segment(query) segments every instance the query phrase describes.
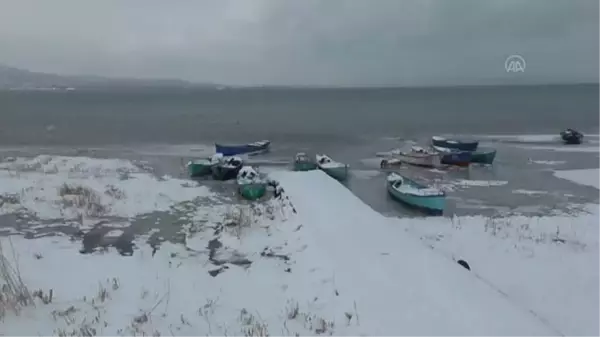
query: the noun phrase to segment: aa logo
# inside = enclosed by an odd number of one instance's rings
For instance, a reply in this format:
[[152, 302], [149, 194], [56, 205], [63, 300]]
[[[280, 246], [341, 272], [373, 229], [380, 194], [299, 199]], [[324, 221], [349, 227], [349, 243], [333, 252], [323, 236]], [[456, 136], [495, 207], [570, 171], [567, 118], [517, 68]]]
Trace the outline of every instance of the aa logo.
[[519, 55], [511, 55], [506, 59], [505, 64], [505, 68], [506, 72], [511, 73], [524, 72], [526, 67], [526, 63], [523, 57]]

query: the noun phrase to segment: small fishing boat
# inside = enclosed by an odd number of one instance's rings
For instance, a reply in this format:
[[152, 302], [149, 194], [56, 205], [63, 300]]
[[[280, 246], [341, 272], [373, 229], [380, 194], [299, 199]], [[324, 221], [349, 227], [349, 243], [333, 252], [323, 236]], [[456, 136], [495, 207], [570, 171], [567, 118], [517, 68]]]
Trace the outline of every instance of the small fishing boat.
[[389, 168], [399, 167], [403, 164], [402, 163], [399, 159], [395, 158], [390, 158], [392, 159], [383, 159], [380, 163], [380, 168], [384, 169]]
[[443, 137], [435, 136], [432, 139], [432, 145], [438, 147], [453, 149], [464, 151], [474, 151], [478, 148], [479, 141], [473, 140], [467, 140], [447, 139]]
[[215, 143], [215, 152], [223, 154], [225, 156], [232, 156], [244, 154], [250, 154], [250, 155], [262, 153], [269, 151], [270, 141], [268, 140], [263, 140], [252, 143], [236, 145], [227, 145]]
[[389, 194], [396, 200], [415, 208], [421, 209], [427, 212], [435, 214], [442, 214], [445, 206], [445, 193], [438, 189], [425, 186], [399, 174], [392, 172], [387, 177], [387, 189]]
[[581, 144], [583, 139], [583, 134], [573, 129], [569, 128], [561, 132], [560, 135], [564, 143], [569, 145], [576, 144]]
[[315, 161], [310, 158], [306, 153], [302, 152], [298, 153], [297, 153], [294, 159], [294, 170], [297, 171], [308, 171], [317, 169], [317, 165]]
[[211, 157], [207, 158], [193, 160], [188, 162], [187, 166], [188, 172], [190, 177], [200, 177], [210, 175], [212, 172], [212, 168], [220, 162], [223, 158], [222, 154], [216, 154]]
[[238, 190], [241, 196], [249, 200], [255, 200], [259, 199], [265, 195], [267, 186], [267, 181], [260, 176], [251, 166], [245, 166], [240, 169], [237, 176], [237, 180]]
[[441, 155], [438, 153], [433, 153], [422, 148], [418, 147], [412, 147], [411, 151], [407, 152], [401, 151], [395, 154], [395, 158], [404, 163], [417, 166], [428, 167], [441, 167]]
[[441, 163], [447, 165], [451, 165], [465, 167], [469, 166], [471, 162], [472, 156], [472, 152], [446, 148], [436, 146], [432, 146], [433, 149], [441, 154]]
[[489, 149], [479, 148], [479, 149], [471, 153], [471, 162], [474, 163], [487, 164], [491, 165], [493, 162], [495, 158], [497, 150], [493, 149]]
[[326, 155], [316, 154], [316, 163], [319, 169], [323, 170], [327, 174], [333, 178], [339, 181], [345, 181], [348, 176], [348, 165], [341, 163], [335, 161]]
[[235, 179], [243, 166], [243, 160], [238, 157], [234, 156], [232, 157], [226, 158], [216, 165], [212, 167], [212, 176], [215, 180], [219, 180], [223, 181], [228, 180]]

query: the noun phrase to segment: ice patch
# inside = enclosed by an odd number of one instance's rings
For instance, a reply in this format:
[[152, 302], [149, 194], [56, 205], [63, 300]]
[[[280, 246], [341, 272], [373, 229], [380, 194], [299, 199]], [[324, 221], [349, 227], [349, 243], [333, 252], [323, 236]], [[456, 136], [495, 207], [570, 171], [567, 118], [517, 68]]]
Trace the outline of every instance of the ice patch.
[[562, 146], [518, 146], [521, 148], [531, 150], [543, 150], [547, 151], [568, 152], [586, 152], [592, 153], [596, 152], [596, 153], [600, 151], [600, 148], [597, 146], [593, 146], [571, 145], [566, 145]]
[[540, 195], [547, 194], [549, 193], [546, 191], [524, 190], [526, 189], [519, 189], [511, 191], [516, 194], [536, 195]]
[[559, 178], [569, 180], [578, 184], [583, 185], [591, 186], [600, 189], [600, 182], [599, 184], [600, 177], [600, 169], [582, 169], [578, 170], [560, 170], [554, 171], [554, 175]]
[[351, 173], [355, 178], [361, 179], [368, 180], [380, 175], [381, 173], [380, 171], [374, 170], [352, 170]]
[[188, 181], [167, 177], [157, 178], [143, 171], [129, 161], [116, 159], [99, 159], [83, 157], [40, 156], [33, 158], [18, 158], [12, 162], [0, 164], [0, 214], [23, 212], [31, 213], [40, 219], [71, 219], [83, 216], [94, 218], [109, 216], [123, 217], [127, 218], [156, 211], [168, 211], [171, 206], [177, 203], [194, 199], [198, 197], [210, 197], [214, 195], [207, 187], [193, 185]]
[[497, 181], [491, 180], [487, 181], [479, 180], [466, 180], [462, 179], [456, 181], [456, 184], [460, 186], [479, 187], [489, 187], [502, 186], [508, 184], [508, 182], [506, 181]]
[[530, 160], [531, 163], [539, 164], [544, 165], [559, 165], [564, 164], [567, 162], [565, 161], [561, 161], [543, 160]]

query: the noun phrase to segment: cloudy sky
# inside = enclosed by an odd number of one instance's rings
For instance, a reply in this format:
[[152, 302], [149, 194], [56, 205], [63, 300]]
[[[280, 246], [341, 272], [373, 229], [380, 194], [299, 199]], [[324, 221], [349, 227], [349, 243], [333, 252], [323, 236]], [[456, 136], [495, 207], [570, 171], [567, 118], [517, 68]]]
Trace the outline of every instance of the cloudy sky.
[[[470, 84], [512, 81], [551, 82], [598, 81], [599, 17], [599, 0], [277, 0], [51, 0], [1, 0], [0, 5], [0, 63], [32, 70], [68, 74], [92, 74], [112, 76], [179, 78], [193, 81], [248, 85], [265, 84], [317, 85], [437, 85]], [[525, 73], [505, 73], [504, 62], [510, 54], [519, 54], [526, 59]]]

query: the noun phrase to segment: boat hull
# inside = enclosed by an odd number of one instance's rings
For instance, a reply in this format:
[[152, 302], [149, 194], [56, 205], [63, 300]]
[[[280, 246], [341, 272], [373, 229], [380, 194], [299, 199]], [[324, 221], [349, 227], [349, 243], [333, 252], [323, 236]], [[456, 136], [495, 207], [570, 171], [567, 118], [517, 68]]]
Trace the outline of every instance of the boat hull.
[[430, 214], [441, 215], [445, 207], [445, 196], [419, 196], [408, 194], [402, 193], [395, 189], [392, 184], [388, 182], [387, 185], [387, 189], [392, 198], [410, 207], [418, 209], [422, 211]]
[[429, 154], [423, 155], [421, 154], [403, 153], [395, 156], [395, 159], [398, 159], [400, 162], [416, 166], [429, 167], [439, 167], [441, 164], [441, 156], [438, 154]]
[[245, 184], [238, 184], [238, 190], [241, 196], [248, 200], [254, 201], [261, 198], [265, 195], [266, 191], [266, 183], [249, 183]]
[[270, 143], [269, 141], [265, 141], [264, 144], [256, 145], [252, 144], [234, 145], [215, 144], [215, 152], [223, 154], [223, 156], [233, 156], [243, 154], [254, 154], [261, 153], [269, 151]]
[[434, 146], [465, 151], [474, 151], [478, 148], [479, 141], [454, 140], [437, 137], [432, 137], [432, 143]]
[[338, 167], [331, 167], [333, 168], [325, 167], [321, 167], [319, 168], [331, 177], [339, 181], [343, 181], [347, 180], [348, 176], [348, 167], [346, 166], [342, 166]]
[[481, 149], [473, 152], [471, 158], [471, 162], [473, 163], [488, 164], [492, 164], [495, 158], [496, 154], [496, 149], [486, 150]]
[[188, 164], [188, 173], [190, 177], [201, 177], [210, 175], [212, 172], [212, 168], [217, 164], [207, 162], [203, 163], [193, 163]]
[[454, 152], [445, 153], [441, 154], [441, 162], [442, 164], [466, 167], [471, 163], [472, 157], [472, 152], [466, 151], [452, 151]]
[[561, 132], [561, 138], [565, 144], [572, 145], [582, 144], [583, 136], [581, 133], [569, 133]]
[[235, 167], [231, 167], [220, 165], [216, 165], [212, 167], [212, 175], [213, 179], [223, 181], [234, 179], [236, 179], [238, 174], [241, 169], [243, 165], [240, 165]]
[[294, 163], [294, 170], [297, 171], [309, 171], [317, 169], [317, 167], [316, 163], [309, 161], [297, 161], [295, 162]]

